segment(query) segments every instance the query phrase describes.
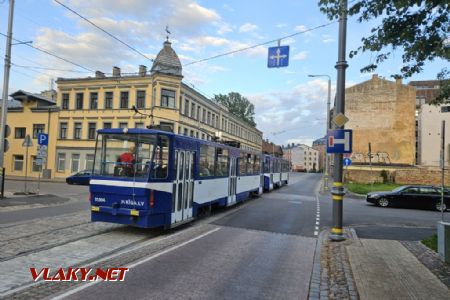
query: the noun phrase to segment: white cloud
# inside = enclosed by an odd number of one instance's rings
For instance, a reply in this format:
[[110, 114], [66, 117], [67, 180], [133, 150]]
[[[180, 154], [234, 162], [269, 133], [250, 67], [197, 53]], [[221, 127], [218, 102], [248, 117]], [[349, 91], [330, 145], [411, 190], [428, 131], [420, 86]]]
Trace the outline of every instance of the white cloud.
[[217, 34], [222, 35], [224, 35], [229, 32], [233, 32], [233, 26], [225, 22], [217, 22], [214, 24], [217, 28], [218, 26], [217, 33]]
[[335, 39], [331, 37], [333, 36], [326, 34], [322, 34], [322, 42], [325, 43], [331, 43], [335, 42]]
[[250, 32], [254, 31], [258, 29], [258, 26], [254, 24], [248, 23], [246, 23], [242, 25], [239, 28], [239, 32]]
[[307, 57], [307, 53], [306, 51], [302, 51], [298, 53], [291, 58], [294, 60], [305, 60]]
[[[295, 141], [309, 144], [314, 140], [325, 135], [326, 103], [328, 88], [328, 81], [318, 78], [305, 83], [299, 84], [291, 88], [289, 92], [277, 92], [251, 95], [247, 96], [250, 101], [255, 104], [256, 120], [259, 129], [266, 133], [286, 130], [285, 134], [276, 136], [275, 142], [284, 144]], [[269, 133], [268, 138], [274, 138]], [[334, 86], [331, 94], [334, 95]]]
[[313, 36], [312, 32], [308, 31], [306, 31], [310, 29], [304, 25], [297, 25], [296, 27], [295, 25], [294, 31], [299, 32], [305, 32], [302, 34], [309, 37]]
[[230, 5], [226, 4], [223, 4], [224, 11], [225, 10], [230, 12], [234, 12], [235, 11], [234, 8], [233, 9]]
[[285, 23], [280, 23], [274, 26], [276, 26], [276, 27], [281, 29], [282, 28], [288, 27], [287, 26], [287, 24]]

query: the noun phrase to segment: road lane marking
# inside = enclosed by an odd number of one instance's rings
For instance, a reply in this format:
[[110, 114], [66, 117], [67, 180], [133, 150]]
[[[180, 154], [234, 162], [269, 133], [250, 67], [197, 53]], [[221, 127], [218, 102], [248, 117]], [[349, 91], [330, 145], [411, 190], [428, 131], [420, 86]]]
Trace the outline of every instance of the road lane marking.
[[288, 201], [289, 203], [296, 204], [302, 204], [302, 202], [300, 201]]
[[[223, 228], [219, 227], [221, 228], [216, 228], [202, 234], [196, 237], [177, 245], [162, 251], [144, 259], [136, 262], [127, 266], [130, 269], [147, 262], [158, 257], [173, 251], [184, 246], [202, 238], [219, 230]], [[63, 299], [69, 296], [77, 293], [85, 289], [103, 281], [97, 280], [99, 281], [88, 282], [85, 284], [52, 298], [58, 300]]]

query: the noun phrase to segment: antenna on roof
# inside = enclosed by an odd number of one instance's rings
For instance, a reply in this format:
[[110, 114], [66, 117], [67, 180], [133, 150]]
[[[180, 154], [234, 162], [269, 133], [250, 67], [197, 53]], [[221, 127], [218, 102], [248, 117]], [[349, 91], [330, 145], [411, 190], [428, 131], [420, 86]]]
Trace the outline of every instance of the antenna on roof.
[[169, 41], [169, 35], [172, 33], [169, 31], [169, 27], [167, 24], [165, 30], [167, 34], [166, 37], [167, 41]]

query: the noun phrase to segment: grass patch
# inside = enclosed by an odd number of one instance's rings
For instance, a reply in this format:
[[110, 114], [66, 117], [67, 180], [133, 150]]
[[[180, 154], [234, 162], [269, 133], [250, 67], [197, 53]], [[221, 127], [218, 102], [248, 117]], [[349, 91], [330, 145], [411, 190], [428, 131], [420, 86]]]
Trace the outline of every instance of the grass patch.
[[373, 186], [373, 190], [371, 190], [372, 185], [370, 184], [353, 183], [349, 183], [346, 185], [348, 190], [354, 193], [358, 194], [362, 194], [364, 195], [370, 192], [375, 191], [390, 191], [397, 187], [401, 186], [401, 185], [390, 183], [374, 183]]
[[434, 234], [428, 238], [421, 241], [424, 245], [436, 252], [437, 252], [437, 234]]

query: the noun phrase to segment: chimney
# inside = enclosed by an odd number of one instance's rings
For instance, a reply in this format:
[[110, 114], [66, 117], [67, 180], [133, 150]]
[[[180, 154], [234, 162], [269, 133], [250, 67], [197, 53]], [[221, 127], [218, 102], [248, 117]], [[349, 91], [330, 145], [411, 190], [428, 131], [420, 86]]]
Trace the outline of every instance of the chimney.
[[402, 83], [402, 78], [395, 78], [396, 82], [397, 85], [401, 85]]
[[145, 76], [146, 76], [147, 71], [147, 67], [143, 65], [139, 65], [139, 75], [144, 77]]
[[113, 68], [113, 76], [116, 77], [120, 77], [121, 75], [121, 69], [119, 67], [115, 66]]
[[95, 78], [105, 78], [105, 74], [102, 72], [97, 70], [95, 73]]
[[373, 74], [372, 77], [373, 80], [378, 80], [379, 78], [377, 74]]

